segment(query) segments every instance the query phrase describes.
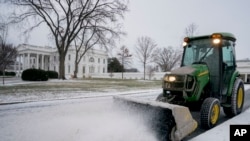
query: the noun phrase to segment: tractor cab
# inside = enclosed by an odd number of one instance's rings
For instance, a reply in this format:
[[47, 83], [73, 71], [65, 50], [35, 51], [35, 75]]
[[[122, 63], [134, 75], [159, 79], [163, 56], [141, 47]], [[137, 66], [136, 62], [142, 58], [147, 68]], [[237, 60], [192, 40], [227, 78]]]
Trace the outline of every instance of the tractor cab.
[[235, 42], [236, 40], [233, 34], [227, 33], [217, 33], [205, 36], [193, 37], [186, 37], [183, 44], [184, 50], [181, 67], [188, 66], [196, 65], [200, 65], [204, 64], [208, 67], [210, 94], [211, 97], [215, 97], [225, 101], [227, 97], [223, 97], [228, 94], [228, 88], [231, 76], [232, 76], [236, 69], [235, 54]]

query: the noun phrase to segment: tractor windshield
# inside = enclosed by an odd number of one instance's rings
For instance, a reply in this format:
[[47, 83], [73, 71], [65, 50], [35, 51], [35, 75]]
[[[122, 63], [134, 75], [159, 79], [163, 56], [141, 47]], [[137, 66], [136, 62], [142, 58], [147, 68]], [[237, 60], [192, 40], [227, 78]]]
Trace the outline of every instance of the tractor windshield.
[[207, 38], [206, 39], [202, 39], [192, 40], [188, 43], [188, 45], [184, 47], [184, 51], [182, 63], [182, 66], [187, 66], [191, 65], [195, 63], [206, 63], [206, 59], [207, 61], [213, 54], [214, 56], [214, 48], [213, 48], [211, 43], [211, 39]]

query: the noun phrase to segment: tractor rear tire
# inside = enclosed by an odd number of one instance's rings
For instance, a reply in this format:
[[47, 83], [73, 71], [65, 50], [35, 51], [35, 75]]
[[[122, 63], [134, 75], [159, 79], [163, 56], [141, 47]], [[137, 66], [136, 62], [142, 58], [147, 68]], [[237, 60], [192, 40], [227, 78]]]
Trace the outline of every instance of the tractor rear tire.
[[205, 129], [209, 129], [214, 127], [217, 123], [220, 115], [220, 103], [218, 99], [214, 98], [209, 97], [211, 98], [206, 98], [203, 103], [201, 107], [201, 111], [200, 115], [201, 113], [200, 119], [201, 123], [201, 127]]
[[236, 80], [235, 80], [233, 88], [231, 97], [230, 102], [231, 102], [230, 105], [232, 106], [228, 107], [223, 107], [223, 110], [226, 116], [227, 115], [228, 117], [232, 117], [237, 115], [241, 113], [243, 108], [244, 102], [245, 93], [244, 92], [244, 86], [243, 82], [240, 78], [236, 78]]

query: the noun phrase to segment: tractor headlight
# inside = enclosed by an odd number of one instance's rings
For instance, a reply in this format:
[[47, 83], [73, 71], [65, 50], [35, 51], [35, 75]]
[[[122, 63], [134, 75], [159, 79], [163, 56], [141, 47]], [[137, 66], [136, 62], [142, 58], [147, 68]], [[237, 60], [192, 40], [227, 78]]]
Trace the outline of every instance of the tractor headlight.
[[164, 80], [168, 82], [174, 82], [176, 79], [176, 77], [174, 76], [165, 76]]
[[214, 45], [218, 45], [221, 44], [222, 40], [222, 35], [217, 33], [213, 33], [215, 34], [212, 34], [212, 42]]
[[221, 39], [216, 38], [214, 39], [213, 40], [213, 44], [217, 44], [216, 45], [221, 43]]
[[183, 44], [183, 47], [187, 46], [187, 42], [183, 42], [182, 46]]
[[189, 41], [189, 37], [185, 37], [184, 40], [183, 45], [182, 43], [183, 47], [187, 46]]
[[175, 81], [176, 79], [176, 77], [174, 76], [169, 76], [168, 80], [171, 82]]

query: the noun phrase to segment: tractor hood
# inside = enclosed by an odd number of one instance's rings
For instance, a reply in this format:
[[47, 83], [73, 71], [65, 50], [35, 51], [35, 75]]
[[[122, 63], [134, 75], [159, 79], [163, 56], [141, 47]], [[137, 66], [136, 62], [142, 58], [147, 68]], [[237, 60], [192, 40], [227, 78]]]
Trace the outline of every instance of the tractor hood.
[[203, 64], [193, 64], [195, 65], [181, 67], [170, 72], [170, 74], [181, 75], [188, 75], [197, 76], [201, 76], [209, 73], [208, 70], [208, 69], [207, 65]]

